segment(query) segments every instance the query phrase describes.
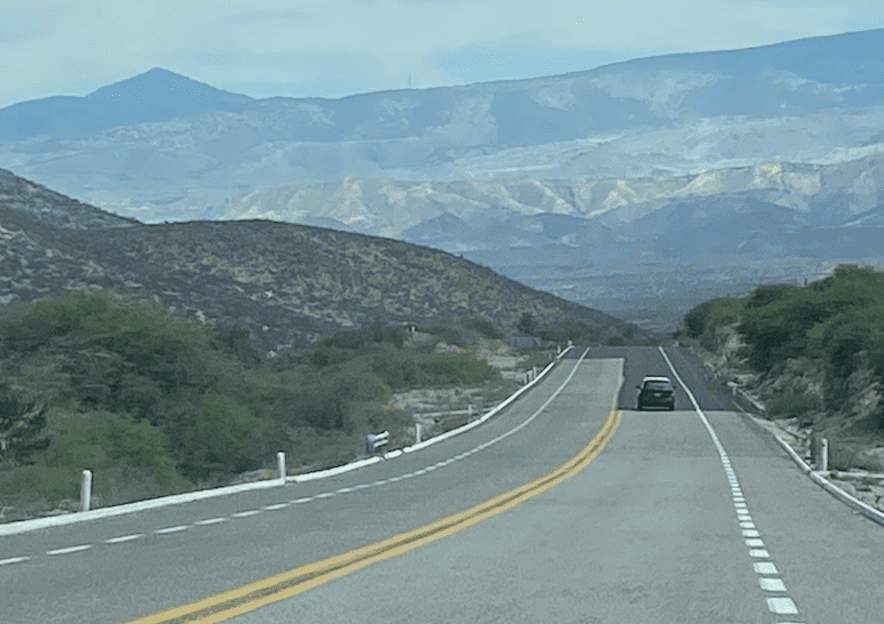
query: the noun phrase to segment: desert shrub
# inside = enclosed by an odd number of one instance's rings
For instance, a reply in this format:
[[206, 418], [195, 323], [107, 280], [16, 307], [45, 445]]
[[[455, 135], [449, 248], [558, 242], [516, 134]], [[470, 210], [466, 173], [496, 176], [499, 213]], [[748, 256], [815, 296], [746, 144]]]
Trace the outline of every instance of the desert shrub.
[[434, 353], [424, 358], [419, 364], [420, 369], [428, 373], [433, 385], [468, 384], [474, 384], [500, 378], [499, 372], [484, 361], [476, 359], [472, 355], [447, 353]]
[[416, 328], [421, 332], [430, 334], [437, 338], [441, 341], [451, 345], [455, 345], [464, 348], [468, 346], [469, 342], [467, 334], [459, 327], [455, 321], [444, 319], [439, 319], [421, 322]]
[[63, 499], [78, 499], [82, 469], [77, 469], [67, 466], [49, 466], [37, 464], [21, 466], [7, 470], [0, 470], [0, 505], [18, 506], [36, 501], [43, 501], [46, 506]]
[[721, 297], [704, 302], [696, 306], [687, 313], [684, 320], [685, 330], [688, 336], [692, 338], [698, 338], [702, 335], [712, 333], [717, 328], [735, 323], [739, 320], [746, 301], [735, 297]]
[[522, 314], [516, 326], [516, 329], [523, 334], [533, 335], [536, 330], [536, 323], [532, 314], [526, 312]]
[[766, 401], [768, 413], [772, 418], [789, 418], [798, 417], [805, 413], [809, 407], [807, 402], [802, 395], [791, 393], [780, 393], [771, 397]]
[[261, 361], [261, 357], [251, 344], [248, 329], [225, 323], [218, 323], [211, 327], [211, 344], [214, 349], [232, 357], [251, 368], [258, 366]]
[[48, 447], [50, 441], [43, 430], [46, 423], [46, 405], [38, 403], [35, 399], [22, 396], [6, 383], [0, 383], [0, 440], [4, 441], [0, 449], [0, 463], [15, 465], [32, 463], [34, 454]]
[[181, 472], [190, 479], [204, 479], [213, 474], [242, 472], [255, 469], [259, 466], [256, 458], [246, 451], [246, 444], [249, 439], [260, 436], [264, 429], [264, 422], [253, 413], [251, 409], [233, 397], [214, 393], [207, 393], [197, 403], [189, 420], [176, 426], [174, 444]]
[[485, 338], [490, 339], [505, 340], [507, 336], [503, 330], [491, 320], [477, 317], [465, 320], [465, 325]]
[[301, 382], [279, 398], [273, 408], [273, 417], [291, 426], [307, 426], [323, 430], [347, 429], [350, 422], [350, 405], [354, 402], [373, 400], [378, 401], [389, 395], [389, 389], [378, 376], [373, 373], [368, 365], [362, 361], [352, 361], [333, 370], [315, 371], [305, 367], [300, 370]]
[[611, 346], [625, 346], [627, 342], [624, 336], [610, 336], [606, 341], [606, 345]]
[[820, 357], [829, 363], [838, 377], [845, 378], [855, 371], [856, 354], [865, 350], [869, 356], [869, 362], [876, 374], [884, 376], [884, 301], [876, 305], [847, 311], [835, 314], [812, 328], [808, 333], [808, 352], [814, 357]]
[[77, 472], [87, 468], [96, 472], [116, 466], [126, 466], [146, 470], [161, 483], [172, 483], [178, 481], [178, 476], [165, 432], [145, 421], [137, 422], [127, 414], [102, 411], [81, 411], [79, 406], [72, 403], [62, 408], [56, 407], [49, 410], [47, 416], [47, 429], [50, 433], [50, 443], [47, 449], [41, 453], [40, 462], [43, 466], [63, 468]]
[[833, 275], [804, 288], [780, 286], [759, 288], [749, 297], [739, 331], [744, 335], [747, 346], [744, 352], [754, 369], [765, 372], [789, 358], [810, 355], [823, 358], [832, 365], [836, 375], [843, 377], [852, 373], [853, 354], [866, 349], [877, 367], [884, 372], [884, 338], [881, 327], [884, 316], [884, 275], [869, 269], [847, 265], [836, 268]]
[[416, 387], [428, 381], [426, 372], [419, 367], [417, 355], [414, 351], [397, 350], [390, 345], [383, 345], [387, 348], [377, 348], [367, 356], [366, 360], [375, 374], [393, 390], [398, 390]]

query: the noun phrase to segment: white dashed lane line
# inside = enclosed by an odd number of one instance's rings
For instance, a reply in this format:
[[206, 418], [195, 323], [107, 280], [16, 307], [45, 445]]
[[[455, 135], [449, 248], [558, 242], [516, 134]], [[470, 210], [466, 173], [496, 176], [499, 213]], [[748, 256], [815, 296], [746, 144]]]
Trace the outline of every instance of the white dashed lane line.
[[239, 512], [231, 514], [231, 517], [236, 518], [241, 518], [250, 517], [258, 514], [262, 512], [262, 510], [249, 510], [245, 511]]
[[[744, 542], [749, 549], [750, 559], [770, 559], [770, 555], [751, 516], [737, 477], [725, 450], [718, 437], [692, 393], [678, 374], [662, 347], [658, 347], [674, 376], [688, 396], [715, 445], [732, 491], [732, 498]], [[762, 591], [774, 594], [786, 594], [787, 589], [774, 563], [770, 561], [754, 561], [753, 570], [759, 575], [758, 582]], [[778, 595], [765, 598], [768, 610], [775, 615], [798, 615], [799, 611], [793, 600], [786, 595]], [[802, 624], [799, 622], [779, 622], [776, 624]]]
[[143, 537], [143, 534], [132, 534], [118, 537], [105, 540], [104, 543], [109, 544], [113, 544], [122, 543], [134, 540]]
[[216, 524], [227, 521], [227, 518], [219, 517], [214, 518], [206, 519], [194, 522], [194, 525], [198, 525], [202, 526]]
[[[416, 471], [395, 476], [389, 478], [342, 488], [334, 491], [322, 492], [309, 497], [296, 498], [288, 502], [265, 506], [261, 509], [248, 510], [234, 513], [227, 517], [218, 517], [196, 521], [189, 525], [180, 525], [153, 530], [153, 535], [167, 535], [185, 531], [194, 526], [207, 526], [222, 523], [231, 518], [244, 518], [256, 515], [265, 510], [269, 511], [282, 509], [290, 505], [306, 503], [314, 500], [330, 498], [338, 494], [348, 493], [367, 488], [375, 487], [422, 475], [465, 458], [493, 445], [520, 430], [540, 415], [571, 380], [588, 352], [588, 347], [574, 366], [569, 375], [561, 385], [534, 414], [512, 429], [469, 450]], [[143, 534], [133, 534], [104, 540], [104, 544], [112, 545], [125, 543], [143, 537]], [[47, 555], [66, 554], [89, 549], [94, 546], [90, 544], [48, 551]], [[0, 566], [31, 560], [30, 556], [19, 556], [0, 560]]]
[[288, 503], [280, 503], [278, 504], [274, 504], [263, 507], [264, 510], [270, 511], [282, 509], [288, 506], [290, 504]]
[[91, 549], [94, 546], [91, 544], [85, 544], [83, 545], [74, 546], [47, 551], [46, 555], [55, 555], [68, 554], [76, 552], [79, 552]]

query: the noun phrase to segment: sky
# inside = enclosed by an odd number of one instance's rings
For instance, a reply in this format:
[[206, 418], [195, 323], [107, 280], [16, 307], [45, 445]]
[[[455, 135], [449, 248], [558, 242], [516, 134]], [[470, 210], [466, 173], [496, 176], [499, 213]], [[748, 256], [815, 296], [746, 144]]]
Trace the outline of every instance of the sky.
[[355, 0], [84, 1], [0, 0], [0, 108], [23, 101], [56, 95], [84, 96], [100, 87], [161, 67], [224, 90], [260, 98], [276, 96], [337, 98], [358, 93], [411, 87], [425, 88], [550, 75], [586, 70], [610, 63], [661, 54], [745, 48], [814, 36], [884, 28], [884, 3], [879, 0], [620, 0], [603, 2], [552, 0]]

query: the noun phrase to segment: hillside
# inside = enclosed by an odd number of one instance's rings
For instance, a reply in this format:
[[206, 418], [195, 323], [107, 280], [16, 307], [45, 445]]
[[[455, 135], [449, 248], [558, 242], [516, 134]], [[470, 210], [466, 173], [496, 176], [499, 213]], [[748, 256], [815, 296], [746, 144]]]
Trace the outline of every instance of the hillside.
[[601, 340], [631, 330], [636, 339], [649, 338], [650, 334], [597, 311], [523, 285], [472, 262], [441, 251], [389, 239], [313, 227], [267, 221], [201, 222], [147, 225], [114, 216], [76, 202], [6, 172], [0, 178], [0, 229], [7, 251], [0, 259], [0, 301], [7, 302], [72, 287], [93, 286], [105, 287], [126, 286], [203, 319], [226, 321], [249, 330], [252, 344], [264, 352], [310, 343], [337, 327], [461, 316], [484, 317], [506, 328], [515, 328], [522, 314], [531, 313], [541, 329], [552, 324], [582, 323]]
[[853, 265], [841, 265], [828, 277], [802, 286], [779, 284], [758, 286], [747, 296], [712, 299], [692, 309], [685, 317], [685, 327], [678, 337], [681, 344], [695, 349], [717, 376], [767, 418], [776, 421], [792, 432], [798, 452], [818, 460], [816, 443], [822, 436], [829, 440], [829, 468], [837, 470], [862, 469], [879, 473], [884, 472], [884, 287], [884, 273]]
[[545, 365], [555, 356], [555, 342], [546, 342], [544, 350], [515, 351], [506, 343], [506, 331], [486, 320], [429, 321], [410, 326], [373, 324], [366, 328], [339, 329], [305, 349], [288, 351], [276, 357], [263, 357], [250, 346], [245, 330], [221, 323], [208, 324], [125, 289], [101, 289], [53, 294], [0, 306], [0, 522], [76, 510], [79, 476], [85, 467], [95, 473], [93, 505], [99, 507], [257, 478], [271, 474], [277, 451], [286, 452], [290, 474], [344, 464], [364, 454], [366, 433], [389, 430], [389, 450], [413, 443], [420, 422], [424, 438], [440, 434], [491, 408], [518, 387], [532, 366]]

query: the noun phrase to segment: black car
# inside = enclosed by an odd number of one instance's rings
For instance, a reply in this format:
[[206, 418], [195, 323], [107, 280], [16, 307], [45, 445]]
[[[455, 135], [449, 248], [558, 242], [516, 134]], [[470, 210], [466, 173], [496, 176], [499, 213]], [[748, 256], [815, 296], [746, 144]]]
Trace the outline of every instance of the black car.
[[673, 411], [675, 407], [675, 402], [674, 393], [675, 387], [667, 376], [648, 376], [643, 379], [641, 384], [636, 386], [639, 390], [637, 401], [637, 409], [642, 411], [645, 407], [652, 406], [660, 406], [667, 407], [669, 411]]

